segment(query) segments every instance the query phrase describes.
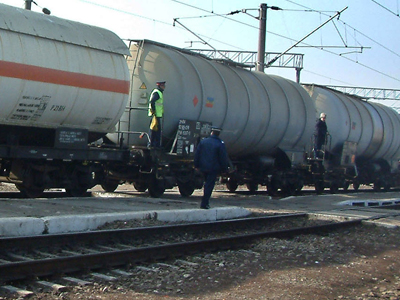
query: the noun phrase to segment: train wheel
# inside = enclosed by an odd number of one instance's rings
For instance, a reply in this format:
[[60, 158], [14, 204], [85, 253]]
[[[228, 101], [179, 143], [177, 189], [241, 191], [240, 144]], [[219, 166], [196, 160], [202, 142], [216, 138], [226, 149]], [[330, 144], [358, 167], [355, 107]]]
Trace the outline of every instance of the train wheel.
[[375, 182], [374, 182], [373, 186], [373, 190], [376, 192], [379, 192], [381, 188], [381, 185], [379, 181]]
[[238, 186], [238, 185], [237, 181], [231, 178], [229, 178], [226, 184], [227, 187], [230, 192], [235, 192], [237, 190]]
[[119, 183], [118, 181], [114, 181], [108, 180], [106, 181], [102, 183], [101, 182], [101, 187], [107, 192], [114, 192], [118, 187]]
[[79, 187], [80, 188], [76, 188], [66, 189], [66, 191], [67, 195], [73, 197], [81, 197], [85, 196], [87, 192], [87, 188]]
[[315, 189], [317, 194], [322, 194], [324, 190], [324, 181], [320, 180], [322, 181], [316, 181], [315, 184]]
[[358, 182], [354, 182], [353, 185], [353, 187], [354, 191], [358, 191], [359, 190], [360, 184]]
[[272, 181], [267, 184], [267, 191], [270, 196], [274, 196], [276, 195], [278, 190], [278, 186], [276, 182], [273, 181], [275, 180], [270, 180]]
[[147, 190], [148, 186], [146, 183], [142, 182], [134, 182], [133, 185], [135, 189], [139, 192], [145, 192]]
[[38, 188], [27, 188], [22, 185], [18, 184], [16, 184], [17, 189], [18, 189], [25, 198], [37, 198], [43, 195], [44, 189]]
[[302, 190], [304, 186], [304, 182], [301, 180], [299, 180], [295, 186], [296, 192], [301, 192], [301, 190]]
[[391, 188], [391, 184], [387, 182], [386, 181], [383, 185], [383, 190], [386, 192], [390, 191]]
[[189, 182], [185, 183], [178, 183], [178, 185], [179, 191], [182, 197], [190, 197], [193, 193], [195, 189], [193, 183]]
[[150, 196], [154, 198], [158, 198], [162, 196], [163, 195], [165, 191], [165, 187], [164, 182], [163, 180], [160, 180], [155, 177], [153, 177], [150, 182], [148, 189]]
[[257, 191], [258, 189], [258, 184], [255, 182], [250, 182], [246, 184], [247, 187], [250, 192], [253, 193]]
[[21, 192], [22, 196], [28, 198], [35, 198], [39, 197], [43, 195], [45, 178], [45, 174], [42, 172], [35, 169], [33, 165], [28, 164], [27, 166], [22, 166], [19, 172], [23, 173], [23, 183], [19, 184], [16, 184], [17, 189]]
[[70, 182], [65, 188], [67, 195], [71, 197], [82, 197], [86, 195], [88, 188], [92, 187], [94, 182], [93, 181], [94, 178], [89, 166], [84, 166], [74, 165], [70, 170], [69, 176]]
[[337, 183], [336, 182], [332, 182], [330, 188], [330, 190], [331, 194], [335, 194], [338, 193], [339, 187]]
[[350, 183], [347, 181], [346, 181], [343, 186], [343, 190], [345, 191], [349, 191], [348, 190]]
[[282, 187], [282, 191], [285, 196], [290, 196], [295, 195], [296, 191], [296, 189], [295, 185], [291, 184], [292, 183], [288, 183], [286, 184]]

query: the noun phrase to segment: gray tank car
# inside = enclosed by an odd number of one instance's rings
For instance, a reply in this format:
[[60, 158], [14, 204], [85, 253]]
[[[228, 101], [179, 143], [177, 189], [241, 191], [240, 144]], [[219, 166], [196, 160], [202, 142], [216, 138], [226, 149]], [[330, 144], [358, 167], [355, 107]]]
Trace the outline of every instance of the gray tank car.
[[[125, 112], [118, 127], [120, 131], [126, 132], [123, 138], [125, 145], [131, 147], [146, 146], [147, 140], [139, 138], [138, 132], [147, 132], [149, 127], [148, 106], [148, 98], [157, 81], [167, 80], [167, 87], [164, 93], [164, 115], [163, 146], [169, 149], [176, 135], [179, 120], [202, 121], [224, 129], [220, 136], [226, 144], [229, 154], [239, 173], [248, 173], [249, 165], [256, 167], [260, 173], [269, 174], [277, 165], [279, 169], [291, 169], [292, 165], [302, 164], [304, 160], [304, 152], [312, 135], [316, 111], [313, 101], [302, 87], [294, 82], [277, 76], [271, 76], [257, 72], [251, 72], [223, 63], [212, 61], [192, 52], [149, 41], [139, 41], [131, 44], [131, 57], [128, 62], [131, 73], [131, 86], [129, 107]], [[267, 185], [268, 176], [258, 178], [246, 177], [237, 180], [253, 185], [259, 183]], [[121, 134], [111, 134], [106, 136], [116, 144], [121, 138]], [[229, 178], [228, 182], [236, 185], [236, 179]], [[194, 144], [190, 151], [194, 152]], [[187, 179], [182, 180], [187, 183]]]
[[[276, 76], [271, 76], [258, 72], [250, 72], [243, 69], [212, 61], [192, 52], [148, 41], [142, 43], [133, 43], [131, 47], [132, 56], [128, 61], [132, 76], [130, 99], [130, 107], [121, 118], [120, 129], [124, 131], [148, 131], [149, 119], [147, 113], [149, 96], [157, 81], [162, 79], [167, 81], [167, 88], [164, 93], [164, 107], [165, 111], [163, 136], [165, 144], [175, 137], [177, 125], [180, 119], [197, 120], [211, 123], [223, 129], [221, 135], [231, 156], [264, 155], [277, 148], [282, 149], [295, 162], [303, 160], [302, 154], [312, 133], [315, 120], [315, 107], [309, 96], [301, 86], [289, 80]], [[129, 145], [145, 145], [144, 141], [140, 140], [137, 135], [132, 134], [124, 140]], [[110, 136], [116, 143], [117, 138]]]
[[400, 141], [398, 137], [400, 132], [400, 115], [391, 108], [378, 103], [368, 102], [358, 97], [344, 94], [337, 91], [320, 86], [312, 85], [304, 85], [306, 89], [315, 103], [318, 115], [321, 111], [327, 114], [327, 124], [330, 138], [326, 147], [326, 166], [327, 170], [334, 169], [337, 177], [341, 167], [343, 175], [332, 181], [330, 185], [333, 190], [341, 186], [346, 189], [351, 182], [356, 190], [360, 184], [372, 184], [375, 190], [382, 188], [387, 189], [396, 184], [393, 174], [397, 175], [400, 155]]
[[[382, 105], [371, 103], [318, 86], [303, 86], [283, 78], [245, 70], [227, 61], [216, 62], [196, 53], [151, 41], [132, 41], [130, 48], [132, 57], [128, 61], [131, 77], [130, 101], [118, 127], [124, 133], [123, 140], [124, 145], [137, 149], [146, 147], [147, 142], [140, 133], [148, 132], [150, 120], [147, 114], [149, 96], [157, 81], [167, 81], [167, 88], [164, 93], [164, 105], [165, 109], [163, 139], [163, 145], [166, 150], [173, 152], [180, 121], [203, 122], [223, 128], [221, 137], [225, 142], [235, 173], [222, 175], [222, 179], [233, 192], [239, 184], [246, 184], [251, 191], [256, 191], [259, 185], [266, 185], [273, 195], [278, 189], [290, 194], [301, 189], [304, 185], [314, 185], [319, 193], [327, 186], [334, 192], [340, 187], [346, 188], [352, 183], [355, 188], [364, 183], [387, 188], [395, 183], [388, 180], [391, 173], [397, 171], [400, 141], [394, 137], [400, 132], [400, 119], [393, 110]], [[329, 139], [323, 160], [312, 156], [314, 126], [320, 112], [325, 112], [328, 116]], [[191, 191], [196, 187], [201, 187], [191, 172], [183, 172], [189, 176], [171, 175], [178, 179], [178, 186], [194, 186], [185, 191]], [[117, 144], [122, 137], [120, 133], [106, 136]], [[187, 148], [189, 157], [194, 152], [196, 144], [195, 138]], [[143, 161], [143, 152], [139, 156]]]

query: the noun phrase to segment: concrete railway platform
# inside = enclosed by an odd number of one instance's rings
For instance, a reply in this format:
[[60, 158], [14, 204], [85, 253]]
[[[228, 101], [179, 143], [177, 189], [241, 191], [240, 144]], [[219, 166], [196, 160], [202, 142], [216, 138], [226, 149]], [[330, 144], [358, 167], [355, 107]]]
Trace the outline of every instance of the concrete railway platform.
[[209, 221], [245, 217], [255, 213], [267, 213], [272, 214], [304, 212], [316, 215], [320, 218], [336, 219], [369, 218], [368, 222], [372, 222], [387, 226], [400, 226], [400, 212], [395, 204], [400, 204], [400, 191], [382, 192], [374, 192], [368, 188], [361, 189], [357, 192], [352, 191], [348, 193], [330, 194], [328, 190], [321, 195], [306, 191], [302, 195], [283, 198], [271, 198], [266, 191], [261, 190], [253, 194], [245, 190], [240, 190], [234, 193], [229, 192], [222, 186], [217, 186], [212, 196], [211, 203], [212, 208], [208, 210], [199, 209], [202, 191], [197, 189], [190, 198], [182, 198], [177, 189], [166, 191], [162, 198], [152, 198], [146, 193], [138, 193], [131, 185], [122, 185], [113, 193], [104, 193], [100, 187], [95, 187], [88, 193], [88, 197], [76, 198], [66, 197], [62, 191], [45, 192], [45, 197], [36, 199], [21, 199], [12, 185], [2, 184], [0, 188], [5, 191], [0, 194], [0, 236], [14, 236], [35, 235], [94, 230], [108, 222], [138, 219], [150, 219], [173, 222], [190, 221]]

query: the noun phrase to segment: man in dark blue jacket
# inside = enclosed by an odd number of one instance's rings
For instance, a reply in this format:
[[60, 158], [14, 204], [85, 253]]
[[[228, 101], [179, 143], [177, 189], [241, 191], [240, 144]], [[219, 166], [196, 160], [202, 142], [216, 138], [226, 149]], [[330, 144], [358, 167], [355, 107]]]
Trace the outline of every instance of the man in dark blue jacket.
[[224, 172], [228, 170], [228, 158], [225, 145], [223, 141], [219, 137], [221, 129], [212, 126], [210, 137], [203, 139], [199, 144], [196, 149], [194, 162], [195, 168], [200, 170], [204, 175], [205, 179], [204, 192], [200, 208], [205, 209], [210, 209], [209, 200], [211, 196], [215, 183], [217, 177], [220, 172]]
[[326, 144], [326, 139], [328, 130], [327, 129], [326, 118], [326, 114], [322, 112], [320, 115], [320, 120], [319, 118], [315, 126], [315, 130], [314, 151], [314, 157], [317, 158], [323, 158], [324, 154], [323, 156], [322, 146]]

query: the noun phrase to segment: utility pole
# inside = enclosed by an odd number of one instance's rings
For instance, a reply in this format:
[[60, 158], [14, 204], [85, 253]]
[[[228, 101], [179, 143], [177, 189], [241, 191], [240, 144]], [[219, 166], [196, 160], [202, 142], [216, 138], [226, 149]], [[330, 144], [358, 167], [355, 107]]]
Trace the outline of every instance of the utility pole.
[[257, 71], [264, 72], [265, 62], [266, 35], [267, 15], [267, 9], [269, 8], [273, 10], [282, 10], [282, 9], [276, 6], [267, 6], [267, 4], [263, 3], [260, 6], [258, 20], [259, 18], [259, 35], [258, 54], [257, 65], [256, 67]]
[[30, 10], [31, 10], [31, 5], [33, 0], [25, 0], [25, 9]]
[[300, 83], [300, 76], [301, 68], [295, 68], [296, 72], [296, 82], [299, 83]]
[[259, 37], [258, 52], [257, 67], [257, 71], [264, 72], [265, 56], [266, 33], [267, 8], [267, 4], [263, 3], [260, 5], [259, 14]]

